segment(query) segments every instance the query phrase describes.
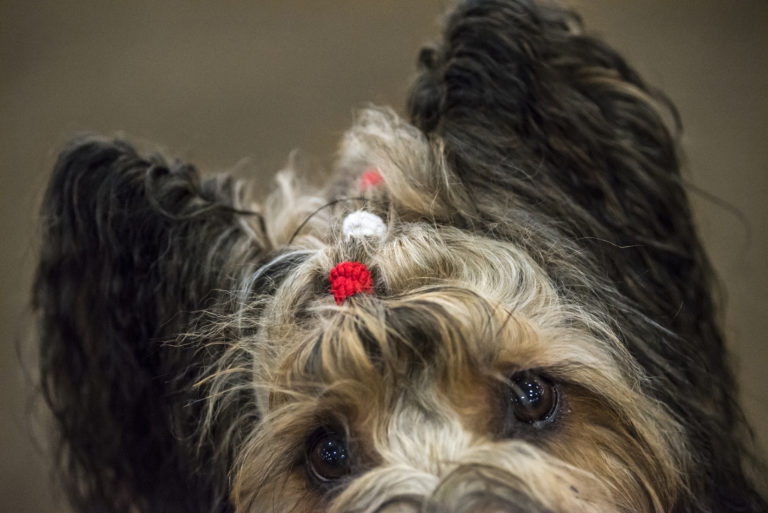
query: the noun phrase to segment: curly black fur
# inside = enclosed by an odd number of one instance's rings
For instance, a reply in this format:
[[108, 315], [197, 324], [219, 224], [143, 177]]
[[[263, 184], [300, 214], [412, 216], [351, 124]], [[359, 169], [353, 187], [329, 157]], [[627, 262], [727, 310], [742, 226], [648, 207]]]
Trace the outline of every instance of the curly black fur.
[[[420, 72], [408, 101], [412, 121], [425, 133], [443, 138], [447, 159], [476, 204], [476, 216], [452, 221], [520, 244], [545, 268], [566, 298], [613, 306], [614, 328], [650, 376], [651, 393], [668, 405], [685, 427], [700, 468], [691, 479], [693, 501], [679, 504], [676, 512], [760, 512], [768, 508], [745, 476], [749, 437], [735, 395], [712, 295], [712, 272], [693, 227], [673, 137], [662, 118], [664, 109], [673, 121], [678, 116], [665, 98], [647, 86], [620, 56], [602, 42], [581, 33], [579, 19], [571, 13], [524, 0], [471, 0], [463, 2], [447, 21], [443, 44], [420, 53]], [[44, 235], [33, 298], [40, 317], [42, 389], [59, 428], [59, 471], [75, 508], [85, 512], [230, 511], [228, 474], [237, 445], [237, 432], [225, 454], [195, 437], [202, 411], [202, 392], [193, 386], [202, 368], [219, 358], [216, 347], [194, 348], [175, 342], [180, 334], [199, 331], [207, 320], [199, 311], [227, 313], [228, 295], [272, 248], [241, 221], [256, 214], [242, 211], [238, 184], [225, 176], [201, 181], [194, 167], [153, 156], [145, 159], [125, 142], [90, 137], [73, 140], [58, 158], [43, 205]], [[600, 275], [607, 286], [585, 290]], [[216, 421], [225, 432], [228, 419], [225, 411]], [[498, 221], [519, 218], [515, 226]]]

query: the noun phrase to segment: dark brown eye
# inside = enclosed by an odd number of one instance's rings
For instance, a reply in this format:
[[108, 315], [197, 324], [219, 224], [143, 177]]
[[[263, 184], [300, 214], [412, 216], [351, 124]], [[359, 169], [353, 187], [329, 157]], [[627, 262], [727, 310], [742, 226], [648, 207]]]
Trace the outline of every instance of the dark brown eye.
[[350, 469], [349, 456], [345, 437], [337, 432], [322, 428], [310, 437], [307, 452], [307, 464], [310, 475], [321, 484], [333, 482], [347, 475]]
[[513, 415], [518, 421], [535, 424], [552, 420], [558, 407], [558, 390], [550, 381], [529, 371], [514, 374], [510, 379], [509, 384], [511, 392], [511, 406]]

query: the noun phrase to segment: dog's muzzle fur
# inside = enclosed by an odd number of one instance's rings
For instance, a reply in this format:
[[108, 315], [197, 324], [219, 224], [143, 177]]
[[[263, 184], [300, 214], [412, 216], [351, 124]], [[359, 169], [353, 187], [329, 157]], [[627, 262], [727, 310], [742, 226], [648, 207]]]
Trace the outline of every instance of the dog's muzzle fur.
[[[405, 120], [384, 107], [365, 109], [342, 140], [336, 177], [323, 191], [306, 189], [290, 170], [278, 174], [275, 192], [222, 175], [203, 179], [190, 164], [142, 155], [124, 141], [95, 137], [76, 138], [59, 156], [42, 209], [44, 235], [34, 291], [40, 329], [42, 389], [56, 422], [58, 472], [76, 510], [86, 512], [455, 513], [760, 512], [768, 507], [749, 480], [750, 438], [736, 399], [712, 295], [712, 273], [694, 229], [673, 138], [676, 110], [607, 45], [584, 33], [574, 13], [524, 0], [467, 0], [447, 18], [443, 44], [422, 50]], [[327, 279], [332, 268], [345, 261], [362, 263], [372, 277], [372, 289], [335, 301]], [[344, 234], [343, 219], [358, 209], [385, 225], [367, 234]]]

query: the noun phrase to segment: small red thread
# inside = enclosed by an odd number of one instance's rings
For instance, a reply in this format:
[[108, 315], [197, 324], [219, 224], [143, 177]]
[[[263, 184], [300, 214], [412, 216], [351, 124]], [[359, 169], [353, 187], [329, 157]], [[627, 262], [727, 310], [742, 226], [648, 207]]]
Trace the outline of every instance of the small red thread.
[[378, 170], [374, 168], [372, 168], [365, 171], [361, 176], [361, 180], [360, 184], [362, 191], [376, 186], [380, 184], [383, 180], [382, 176]]
[[357, 293], [361, 292], [371, 294], [373, 293], [371, 275], [365, 265], [358, 262], [342, 262], [335, 266], [330, 272], [329, 279], [331, 286], [330, 290], [333, 294], [337, 304], [341, 305], [345, 299]]

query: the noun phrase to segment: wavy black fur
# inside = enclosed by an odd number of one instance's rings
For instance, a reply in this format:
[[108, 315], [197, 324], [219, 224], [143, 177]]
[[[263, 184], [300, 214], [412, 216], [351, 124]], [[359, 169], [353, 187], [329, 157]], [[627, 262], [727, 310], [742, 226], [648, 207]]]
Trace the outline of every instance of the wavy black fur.
[[263, 248], [242, 242], [245, 238], [237, 219], [235, 183], [225, 177], [201, 181], [194, 167], [178, 162], [168, 164], [159, 157], [142, 158], [124, 141], [84, 137], [71, 142], [58, 158], [43, 205], [44, 241], [34, 289], [34, 304], [41, 314], [41, 353], [42, 387], [60, 431], [59, 459], [62, 477], [78, 511], [227, 511], [227, 462], [218, 461], [206, 447], [197, 450], [191, 440], [202, 405], [192, 384], [202, 366], [214, 356], [167, 342], [194, 325], [199, 311], [221, 303], [216, 291], [231, 288], [239, 277], [229, 274], [241, 262], [252, 261]]

